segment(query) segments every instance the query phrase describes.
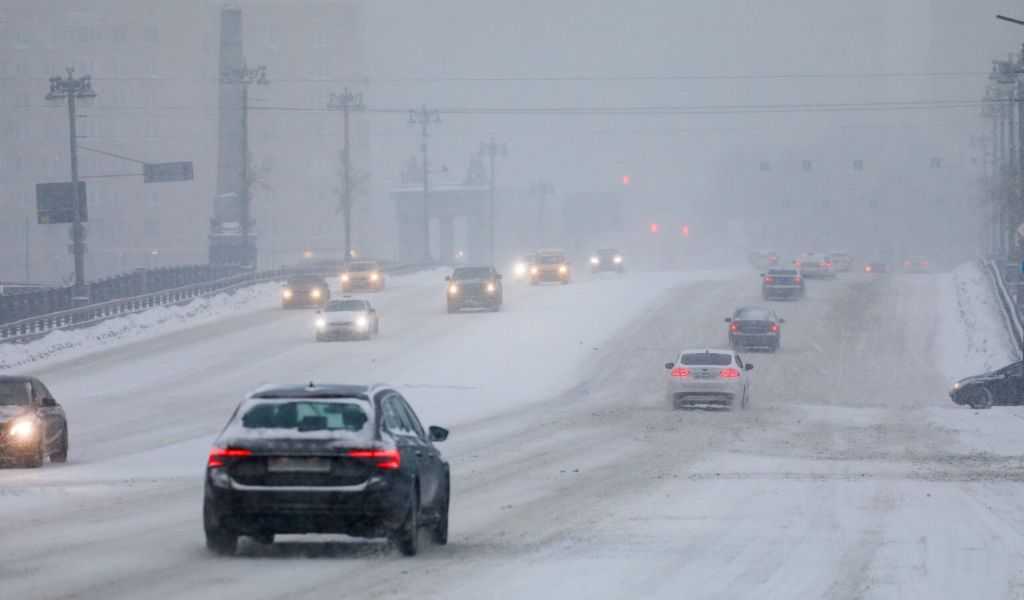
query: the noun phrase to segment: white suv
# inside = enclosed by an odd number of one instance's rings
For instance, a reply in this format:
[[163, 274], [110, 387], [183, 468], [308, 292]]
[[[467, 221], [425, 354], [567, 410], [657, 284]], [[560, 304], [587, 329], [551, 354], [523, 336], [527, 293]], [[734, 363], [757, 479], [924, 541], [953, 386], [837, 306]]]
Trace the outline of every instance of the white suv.
[[741, 409], [745, 409], [749, 402], [749, 377], [746, 372], [753, 369], [753, 365], [744, 363], [738, 354], [731, 350], [709, 349], [684, 350], [675, 362], [666, 363], [665, 367], [669, 372], [667, 387], [667, 399], [674, 408], [703, 405], [723, 406], [730, 409], [738, 404]]

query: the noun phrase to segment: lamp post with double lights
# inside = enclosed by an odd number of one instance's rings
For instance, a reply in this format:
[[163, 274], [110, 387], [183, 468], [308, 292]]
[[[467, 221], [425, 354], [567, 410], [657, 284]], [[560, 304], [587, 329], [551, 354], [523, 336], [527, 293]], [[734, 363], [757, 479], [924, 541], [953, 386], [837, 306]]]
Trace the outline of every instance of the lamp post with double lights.
[[241, 262], [244, 267], [252, 267], [256, 258], [250, 247], [251, 207], [249, 172], [248, 113], [248, 89], [250, 84], [265, 85], [269, 84], [266, 74], [266, 67], [262, 65], [252, 69], [245, 67], [225, 70], [222, 74], [222, 83], [242, 86], [242, 104], [241, 108], [242, 128], [242, 149], [241, 178], [242, 184], [240, 208], [240, 224], [242, 241]]
[[428, 157], [428, 124], [441, 124], [440, 112], [436, 109], [427, 109], [423, 107], [419, 110], [410, 110], [408, 124], [413, 125], [420, 124], [421, 130], [422, 175], [423, 189], [423, 215], [424, 241], [423, 260], [428, 262], [433, 261], [430, 248], [430, 226], [429, 197], [430, 193], [429, 180], [430, 169]]
[[352, 208], [352, 190], [350, 140], [350, 112], [365, 110], [362, 94], [355, 94], [346, 89], [342, 94], [331, 94], [327, 107], [330, 110], [342, 111], [344, 116], [344, 147], [342, 153], [343, 180], [342, 199], [342, 207], [344, 222], [345, 250], [344, 261], [348, 263], [352, 258], [351, 228]]
[[85, 234], [80, 207], [76, 123], [76, 101], [80, 99], [84, 105], [90, 102], [97, 96], [91, 85], [91, 75], [84, 75], [75, 79], [73, 68], [67, 67], [67, 77], [56, 76], [50, 77], [50, 90], [46, 97], [47, 101], [56, 102], [67, 100], [70, 135], [71, 193], [73, 220], [71, 234], [73, 245], [75, 276], [72, 293], [74, 303], [83, 304], [88, 302], [88, 291], [85, 281], [85, 268], [84, 261], [86, 249], [84, 243]]

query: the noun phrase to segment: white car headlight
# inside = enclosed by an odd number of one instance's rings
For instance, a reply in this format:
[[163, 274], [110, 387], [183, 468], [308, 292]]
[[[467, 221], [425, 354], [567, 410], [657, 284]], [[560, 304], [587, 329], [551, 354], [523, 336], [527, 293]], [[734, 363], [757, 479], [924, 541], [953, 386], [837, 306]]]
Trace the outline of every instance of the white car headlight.
[[288, 299], [292, 298], [293, 294], [293, 292], [289, 289], [285, 289], [282, 294], [284, 299]]
[[623, 260], [621, 256], [616, 256], [613, 258], [613, 262], [617, 264], [620, 264], [622, 261]]
[[453, 283], [449, 285], [448, 289], [448, 293], [453, 296], [458, 294], [459, 290], [457, 284]]
[[961, 383], [960, 382], [956, 382], [953, 386], [953, 389], [958, 389], [961, 387]]
[[340, 280], [344, 283], [349, 281], [350, 280], [350, 276], [346, 273], [342, 273], [340, 276]]
[[320, 289], [318, 288], [314, 288], [310, 293], [311, 297], [317, 299], [321, 297], [322, 293]]
[[372, 281], [377, 281], [381, 278], [380, 277], [379, 273], [375, 272], [370, 275], [371, 282]]
[[325, 327], [326, 326], [326, 322], [324, 318], [318, 318], [316, 321], [316, 326], [321, 329]]
[[534, 266], [530, 268], [531, 274], [533, 274], [535, 275], [539, 273], [539, 271], [538, 267]]
[[517, 263], [514, 267], [514, 273], [517, 275], [524, 275], [526, 272], [526, 265], [523, 263]]
[[356, 320], [356, 326], [361, 329], [366, 329], [369, 322], [367, 316], [359, 316]]
[[494, 283], [489, 282], [488, 284], [487, 282], [486, 289], [487, 293], [493, 293], [496, 291], [496, 287]]
[[12, 426], [9, 432], [10, 436], [16, 438], [25, 439], [30, 437], [34, 434], [36, 429], [35, 424], [31, 421], [22, 420], [16, 423]]
[[569, 271], [567, 266], [563, 264], [564, 265], [560, 265], [558, 270], [560, 274], [565, 274]]
[[599, 258], [595, 256], [590, 259], [591, 264], [596, 265], [600, 264], [600, 260]]

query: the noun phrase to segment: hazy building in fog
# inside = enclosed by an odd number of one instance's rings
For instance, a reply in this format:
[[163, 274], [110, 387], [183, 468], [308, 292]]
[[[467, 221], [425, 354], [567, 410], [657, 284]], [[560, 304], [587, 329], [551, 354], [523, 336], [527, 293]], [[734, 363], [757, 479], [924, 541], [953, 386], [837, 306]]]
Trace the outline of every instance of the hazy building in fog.
[[[66, 105], [49, 106], [45, 100], [49, 78], [73, 66], [76, 75], [91, 74], [97, 102], [78, 111], [79, 145], [147, 162], [194, 161], [193, 182], [143, 185], [140, 164], [81, 149], [79, 173], [87, 183], [89, 204], [87, 274], [91, 279], [144, 266], [206, 262], [216, 186], [219, 0], [12, 0], [0, 5], [0, 210], [0, 280], [63, 280], [73, 271], [66, 225], [35, 225], [35, 183], [70, 180]], [[362, 74], [356, 2], [263, 0], [242, 3], [246, 58], [249, 66], [266, 65], [271, 84], [251, 90], [250, 149], [260, 182], [254, 188], [253, 209], [262, 261], [293, 261], [306, 249], [332, 253], [340, 247], [340, 216], [336, 215], [341, 118], [324, 110], [331, 92], [339, 92]], [[352, 153], [358, 166], [359, 148], [370, 149], [366, 120], [355, 118]]]

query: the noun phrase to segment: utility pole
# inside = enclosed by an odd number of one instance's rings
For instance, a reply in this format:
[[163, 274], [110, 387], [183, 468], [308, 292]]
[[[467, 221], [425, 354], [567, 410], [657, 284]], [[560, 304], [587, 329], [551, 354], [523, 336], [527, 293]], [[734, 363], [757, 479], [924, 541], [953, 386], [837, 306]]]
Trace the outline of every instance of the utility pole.
[[31, 267], [30, 248], [30, 220], [27, 216], [24, 220], [24, 230], [25, 252], [24, 268], [25, 276], [24, 274], [25, 282], [28, 283], [31, 281], [31, 272], [30, 265]]
[[76, 125], [76, 99], [80, 99], [85, 103], [92, 101], [96, 95], [91, 86], [91, 75], [84, 75], [78, 78], [73, 77], [73, 68], [67, 67], [67, 78], [56, 76], [50, 78], [50, 90], [46, 97], [47, 101], [60, 101], [66, 99], [68, 108], [71, 173], [72, 182], [71, 193], [73, 219], [72, 234], [75, 274], [75, 278], [72, 290], [73, 303], [84, 304], [88, 302], [88, 289], [85, 282], [85, 268], [84, 261], [86, 249], [84, 243], [85, 234], [80, 207]]
[[412, 125], [419, 124], [421, 128], [421, 139], [423, 196], [423, 208], [424, 246], [423, 259], [428, 262], [432, 261], [430, 244], [429, 177], [430, 172], [428, 154], [428, 124], [439, 124], [441, 120], [438, 109], [428, 109], [424, 106], [419, 110], [410, 110], [408, 123]]
[[342, 94], [331, 94], [327, 109], [332, 110], [338, 110], [343, 111], [344, 119], [344, 147], [342, 153], [342, 165], [343, 169], [342, 178], [342, 207], [344, 222], [345, 253], [343, 261], [347, 262], [352, 259], [351, 228], [353, 198], [352, 194], [352, 188], [350, 152], [350, 112], [365, 110], [361, 94], [354, 94], [346, 88]]
[[551, 183], [544, 181], [537, 181], [530, 184], [530, 193], [539, 197], [537, 221], [538, 225], [538, 248], [546, 247], [545, 234], [546, 197], [554, 192], [554, 188]]
[[507, 156], [507, 145], [503, 142], [499, 143], [492, 138], [489, 142], [481, 143], [479, 154], [489, 156], [489, 176], [490, 174], [489, 207], [488, 213], [489, 221], [489, 260], [493, 265], [495, 257], [495, 209], [496, 187], [495, 170], [496, 156]]
[[253, 267], [256, 257], [250, 242], [251, 235], [250, 230], [252, 224], [251, 213], [251, 185], [249, 172], [248, 99], [248, 89], [250, 84], [266, 85], [270, 82], [266, 79], [266, 66], [259, 66], [254, 69], [244, 67], [236, 69], [227, 69], [222, 75], [222, 83], [238, 85], [242, 87], [242, 104], [241, 108], [242, 130], [242, 162], [241, 166], [242, 184], [239, 216], [242, 242], [241, 263], [243, 267]]

